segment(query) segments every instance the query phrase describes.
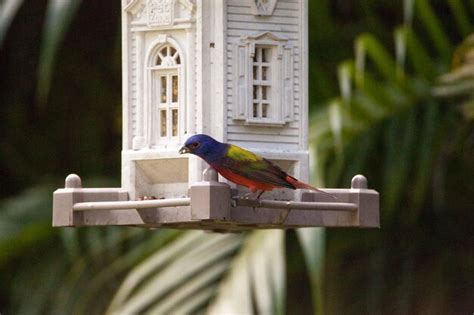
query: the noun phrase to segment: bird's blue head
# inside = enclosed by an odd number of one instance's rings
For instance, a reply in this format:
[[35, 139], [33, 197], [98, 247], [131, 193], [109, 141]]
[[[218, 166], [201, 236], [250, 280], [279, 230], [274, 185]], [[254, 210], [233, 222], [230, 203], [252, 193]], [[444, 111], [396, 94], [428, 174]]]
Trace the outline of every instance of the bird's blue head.
[[179, 151], [180, 154], [189, 153], [196, 155], [200, 157], [210, 164], [214, 163], [225, 154], [226, 145], [218, 141], [207, 135], [203, 134], [198, 134], [191, 137], [186, 141], [184, 145]]

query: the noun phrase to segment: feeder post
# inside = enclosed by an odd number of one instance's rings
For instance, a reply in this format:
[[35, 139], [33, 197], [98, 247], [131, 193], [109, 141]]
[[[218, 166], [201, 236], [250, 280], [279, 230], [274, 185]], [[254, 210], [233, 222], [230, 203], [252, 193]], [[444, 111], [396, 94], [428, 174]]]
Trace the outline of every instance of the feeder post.
[[206, 168], [203, 173], [203, 181], [196, 183], [190, 186], [191, 209], [191, 220], [211, 220], [224, 221], [230, 219], [231, 197], [231, 190], [228, 184], [218, 181], [217, 172], [211, 168]]
[[378, 192], [374, 190], [368, 189], [367, 180], [365, 176], [361, 175], [357, 175], [352, 178], [351, 184], [351, 198], [354, 203], [358, 204], [358, 227], [380, 227], [379, 208], [379, 196]]
[[73, 209], [73, 205], [77, 200], [77, 195], [73, 193], [78, 190], [82, 189], [82, 183], [81, 178], [75, 174], [71, 174], [66, 177], [64, 189], [59, 189], [54, 192], [53, 205], [53, 226], [73, 226], [76, 218], [76, 221], [81, 219], [83, 213], [74, 213]]

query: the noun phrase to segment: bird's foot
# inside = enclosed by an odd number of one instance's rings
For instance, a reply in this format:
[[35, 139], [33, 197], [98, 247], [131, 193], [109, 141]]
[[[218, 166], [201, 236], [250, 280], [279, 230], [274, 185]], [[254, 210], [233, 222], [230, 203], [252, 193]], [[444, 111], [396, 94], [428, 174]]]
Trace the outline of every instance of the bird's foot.
[[234, 198], [245, 199], [250, 199], [250, 196], [251, 198], [254, 194], [253, 192], [249, 192], [241, 195], [238, 195]]
[[245, 194], [238, 196], [235, 198], [246, 199], [251, 199], [258, 200], [265, 191], [263, 189], [256, 197], [255, 199], [253, 198], [258, 191], [245, 193]]
[[151, 200], [164, 199], [166, 198], [162, 197], [158, 198], [154, 196], [141, 196], [137, 198], [137, 201]]

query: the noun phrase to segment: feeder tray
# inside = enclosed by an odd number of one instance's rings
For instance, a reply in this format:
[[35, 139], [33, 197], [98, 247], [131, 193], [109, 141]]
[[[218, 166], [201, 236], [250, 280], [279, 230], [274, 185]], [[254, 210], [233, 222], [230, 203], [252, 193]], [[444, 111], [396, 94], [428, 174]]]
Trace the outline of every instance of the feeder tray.
[[353, 227], [370, 228], [379, 227], [379, 194], [375, 190], [367, 189], [367, 179], [360, 174], [352, 178], [351, 189], [324, 189], [323, 191], [335, 197], [319, 192], [303, 190], [292, 201], [272, 200], [257, 200], [236, 196], [236, 192], [226, 183], [218, 181], [217, 173], [210, 168], [204, 172], [203, 181], [190, 185], [189, 196], [181, 198], [145, 200], [134, 201], [129, 199], [129, 192], [120, 188], [82, 188], [81, 178], [73, 173], [67, 177], [65, 188], [54, 191], [53, 212], [53, 227], [109, 226], [134, 226], [152, 228], [198, 229], [202, 230], [229, 231], [276, 228], [281, 229], [305, 227]]

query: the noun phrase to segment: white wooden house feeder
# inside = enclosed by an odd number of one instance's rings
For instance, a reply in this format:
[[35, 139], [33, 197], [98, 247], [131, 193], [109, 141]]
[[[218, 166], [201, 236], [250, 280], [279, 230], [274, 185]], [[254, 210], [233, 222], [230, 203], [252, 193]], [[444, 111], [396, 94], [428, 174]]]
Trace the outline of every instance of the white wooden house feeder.
[[[288, 228], [308, 226], [334, 226], [379, 227], [379, 200], [377, 191], [367, 189], [367, 182], [363, 176], [355, 176], [350, 189], [327, 189], [337, 200], [317, 192], [280, 190], [264, 194], [261, 201], [235, 198], [245, 190], [226, 182], [197, 157], [179, 154], [178, 150], [189, 136], [199, 133], [209, 134], [218, 140], [232, 143], [253, 151], [271, 160], [302, 181], [309, 181], [308, 124], [308, 46], [307, 0], [122, 0], [123, 107], [122, 188], [83, 188], [78, 175], [68, 175], [65, 188], [54, 192], [53, 226], [133, 225], [137, 226], [232, 230], [259, 228]], [[155, 196], [154, 200], [139, 200], [143, 196]]]

